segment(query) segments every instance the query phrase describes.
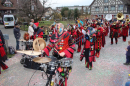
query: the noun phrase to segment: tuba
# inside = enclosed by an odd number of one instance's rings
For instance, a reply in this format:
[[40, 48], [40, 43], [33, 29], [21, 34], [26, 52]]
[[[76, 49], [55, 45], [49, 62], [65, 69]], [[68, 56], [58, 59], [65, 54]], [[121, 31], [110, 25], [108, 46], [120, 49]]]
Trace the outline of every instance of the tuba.
[[130, 19], [126, 19], [126, 22], [130, 22]]
[[108, 21], [112, 20], [112, 14], [107, 14], [105, 17], [106, 20]]
[[117, 20], [123, 20], [124, 16], [124, 14], [122, 13], [118, 13], [116, 17], [117, 17]]

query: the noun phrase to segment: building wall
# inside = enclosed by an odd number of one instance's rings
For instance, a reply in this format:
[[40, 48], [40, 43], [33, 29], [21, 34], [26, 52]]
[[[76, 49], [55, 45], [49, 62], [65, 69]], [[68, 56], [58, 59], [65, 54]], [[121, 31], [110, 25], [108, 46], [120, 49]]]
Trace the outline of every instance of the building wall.
[[[103, 15], [105, 17], [106, 14], [113, 14], [113, 15], [116, 15], [117, 13], [122, 12], [122, 13], [127, 14], [127, 5], [124, 5], [124, 3], [121, 0], [108, 0], [108, 2], [104, 2], [104, 1], [107, 1], [107, 0], [94, 0], [93, 4], [90, 6], [91, 12], [92, 15]], [[119, 5], [123, 5], [121, 7], [123, 7], [123, 10], [120, 10]], [[115, 6], [115, 10], [112, 10], [112, 6]], [[108, 10], [105, 9], [105, 6], [107, 8], [108, 7]], [[97, 9], [98, 9], [99, 6], [99, 11]], [[96, 11], [97, 10], [97, 11]]]

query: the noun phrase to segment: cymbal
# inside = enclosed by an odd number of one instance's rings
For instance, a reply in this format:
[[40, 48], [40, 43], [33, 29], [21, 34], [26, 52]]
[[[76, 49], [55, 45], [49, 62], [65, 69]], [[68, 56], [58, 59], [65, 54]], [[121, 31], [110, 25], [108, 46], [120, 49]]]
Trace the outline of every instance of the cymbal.
[[27, 42], [25, 41], [27, 40], [21, 39], [18, 41], [25, 42]]
[[34, 58], [33, 61], [37, 63], [47, 63], [51, 61], [51, 59], [47, 57], [36, 57], [38, 58]]
[[30, 55], [34, 56], [41, 55], [41, 52], [37, 51], [26, 50], [22, 51], [21, 49], [21, 51], [19, 50], [15, 52], [22, 53], [28, 55], [32, 56]]
[[46, 46], [46, 42], [42, 39], [44, 38], [36, 38], [33, 42], [33, 47], [35, 51], [43, 50]]

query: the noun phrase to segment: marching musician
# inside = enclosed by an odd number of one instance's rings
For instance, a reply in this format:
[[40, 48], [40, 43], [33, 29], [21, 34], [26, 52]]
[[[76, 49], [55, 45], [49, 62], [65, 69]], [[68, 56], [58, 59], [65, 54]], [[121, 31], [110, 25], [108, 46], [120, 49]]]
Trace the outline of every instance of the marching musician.
[[58, 59], [61, 59], [65, 57], [69, 58], [73, 58], [72, 55], [73, 54], [75, 49], [73, 48], [75, 48], [75, 44], [73, 43], [72, 38], [67, 32], [64, 32], [63, 28], [64, 30], [64, 25], [61, 23], [56, 24], [57, 26], [57, 32], [51, 36], [50, 41], [50, 43], [48, 45], [43, 51], [45, 54], [45, 55], [49, 56], [49, 52], [50, 52], [52, 48], [54, 48], [53, 55], [54, 56]]
[[84, 56], [85, 58], [85, 64], [86, 68], [89, 68], [89, 70], [92, 70], [92, 61], [96, 62], [95, 61], [95, 45], [96, 35], [94, 29], [92, 27], [88, 27], [86, 30], [87, 34], [85, 36], [85, 41], [84, 39], [85, 43], [84, 41], [84, 47], [82, 52], [80, 56], [80, 57], [81, 62]]
[[101, 48], [102, 44], [102, 39], [103, 33], [103, 29], [104, 28], [100, 27], [100, 23], [98, 22], [96, 27], [97, 31], [96, 38], [96, 42], [95, 46], [96, 52], [96, 56], [99, 58]]
[[0, 75], [1, 73], [1, 66], [3, 70], [8, 69], [8, 67], [5, 63], [4, 65], [5, 60], [7, 60], [7, 58], [4, 48], [5, 41], [4, 40], [3, 35], [1, 31], [0, 29]]
[[93, 22], [91, 25], [91, 27], [96, 28], [96, 23], [94, 19]]
[[118, 29], [120, 28], [118, 22], [114, 22], [110, 27], [110, 33], [111, 43], [112, 46], [113, 42], [113, 38], [115, 38], [115, 42], [117, 45], [118, 39]]
[[38, 36], [38, 38], [43, 38], [43, 32], [42, 31], [38, 26], [35, 30], [34, 28], [34, 33], [32, 37], [31, 35], [31, 39], [35, 40]]
[[77, 39], [78, 43], [78, 47], [77, 52], [81, 52], [81, 48], [83, 36], [82, 29], [84, 29], [81, 23], [79, 23], [79, 25], [77, 29], [77, 37], [78, 41]]
[[109, 28], [109, 22], [107, 21], [105, 21], [105, 28], [104, 26], [105, 30], [105, 36], [108, 36], [109, 30], [108, 26]]
[[126, 41], [126, 37], [128, 37], [128, 31], [129, 27], [127, 22], [124, 22], [126, 23], [122, 25], [122, 38], [124, 42]]

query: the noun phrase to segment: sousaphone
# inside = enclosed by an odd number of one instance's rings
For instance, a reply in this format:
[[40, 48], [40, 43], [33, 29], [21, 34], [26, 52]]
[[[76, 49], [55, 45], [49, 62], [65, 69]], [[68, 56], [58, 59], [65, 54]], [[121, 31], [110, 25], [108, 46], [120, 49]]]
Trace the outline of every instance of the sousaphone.
[[33, 47], [34, 51], [37, 51], [42, 50], [46, 47], [46, 43], [43, 38], [36, 38], [33, 42]]
[[105, 17], [106, 20], [108, 21], [112, 20], [112, 14], [107, 14]]
[[117, 17], [117, 20], [123, 20], [124, 16], [123, 13], [118, 13], [116, 17]]

